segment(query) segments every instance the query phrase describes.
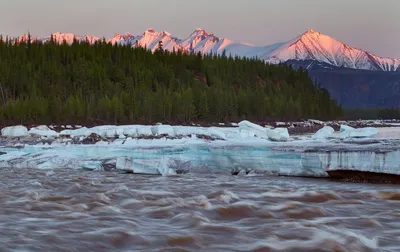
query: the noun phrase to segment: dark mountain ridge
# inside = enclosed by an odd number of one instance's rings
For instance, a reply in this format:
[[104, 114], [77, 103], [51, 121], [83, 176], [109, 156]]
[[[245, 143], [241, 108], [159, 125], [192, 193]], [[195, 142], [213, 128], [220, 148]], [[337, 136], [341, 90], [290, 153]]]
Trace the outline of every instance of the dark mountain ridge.
[[290, 65], [295, 69], [301, 68], [306, 69], [311, 77], [319, 84], [330, 92], [331, 96], [339, 102], [343, 107], [350, 108], [358, 107], [359, 108], [367, 108], [380, 107], [385, 108], [396, 107], [400, 107], [400, 71], [377, 71], [354, 69], [333, 66], [326, 63], [310, 60], [290, 60], [285, 63]]

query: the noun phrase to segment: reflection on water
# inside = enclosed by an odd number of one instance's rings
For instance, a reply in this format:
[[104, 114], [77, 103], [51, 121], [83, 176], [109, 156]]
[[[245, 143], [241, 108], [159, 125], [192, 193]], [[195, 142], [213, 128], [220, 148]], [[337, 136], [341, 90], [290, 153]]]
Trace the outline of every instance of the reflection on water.
[[322, 179], [289, 178], [258, 176], [194, 175], [189, 174], [177, 177], [163, 177], [143, 176], [113, 172], [92, 172], [80, 170], [59, 170], [53, 171], [2, 169], [0, 173], [0, 242], [2, 250], [37, 251], [130, 251], [134, 250], [169, 251], [391, 251], [400, 250], [400, 188], [392, 185], [352, 184], [332, 182]]

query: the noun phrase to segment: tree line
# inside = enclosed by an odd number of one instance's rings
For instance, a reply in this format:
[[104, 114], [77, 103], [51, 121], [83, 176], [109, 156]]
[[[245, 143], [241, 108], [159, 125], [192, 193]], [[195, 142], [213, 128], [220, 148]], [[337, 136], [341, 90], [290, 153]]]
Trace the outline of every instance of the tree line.
[[261, 60], [228, 56], [224, 53], [204, 55], [175, 50], [171, 52], [163, 50], [160, 42], [158, 50], [153, 53], [146, 48], [134, 47], [127, 45], [115, 45], [102, 41], [94, 43], [75, 41], [71, 44], [57, 43], [53, 40], [44, 43], [27, 40], [18, 43], [0, 38], [0, 121], [4, 124], [47, 124], [51, 123], [108, 124], [148, 123], [161, 122], [179, 123], [198, 122], [226, 122], [242, 120], [266, 121], [273, 119], [315, 118], [332, 119], [342, 115], [343, 111], [340, 105], [330, 97], [328, 91], [315, 85], [305, 70], [301, 69], [295, 71], [288, 65], [270, 65]]

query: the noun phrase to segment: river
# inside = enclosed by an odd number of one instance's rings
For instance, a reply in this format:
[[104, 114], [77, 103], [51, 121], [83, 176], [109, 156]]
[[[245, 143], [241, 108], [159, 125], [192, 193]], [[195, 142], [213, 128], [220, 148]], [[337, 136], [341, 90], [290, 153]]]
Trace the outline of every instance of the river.
[[117, 171], [101, 172], [67, 169], [48, 170], [30, 169], [0, 169], [0, 251], [400, 251], [400, 187], [391, 185], [343, 183], [320, 179], [265, 176], [239, 176], [199, 174], [190, 174], [174, 177], [148, 176], [122, 173]]

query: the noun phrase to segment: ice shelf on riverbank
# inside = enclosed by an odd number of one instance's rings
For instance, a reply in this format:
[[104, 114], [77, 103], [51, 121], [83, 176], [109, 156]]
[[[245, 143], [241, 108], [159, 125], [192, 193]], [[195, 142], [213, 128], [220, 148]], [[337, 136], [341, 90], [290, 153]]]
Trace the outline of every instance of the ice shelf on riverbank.
[[[103, 170], [117, 169], [137, 173], [164, 175], [171, 175], [190, 172], [223, 173], [257, 171], [280, 175], [325, 177], [328, 170], [341, 169], [379, 172], [400, 175], [400, 146], [399, 128], [377, 128], [356, 129], [344, 126], [338, 132], [325, 126], [317, 135], [290, 137], [286, 128], [266, 128], [244, 120], [235, 127], [202, 127], [159, 125], [149, 126], [140, 125], [120, 126], [100, 126], [88, 129], [84, 127], [56, 132], [48, 126], [41, 126], [25, 130], [22, 126], [1, 129], [3, 136], [0, 142], [0, 167], [52, 169], [61, 168]], [[91, 135], [94, 139], [92, 144], [83, 144]]]

